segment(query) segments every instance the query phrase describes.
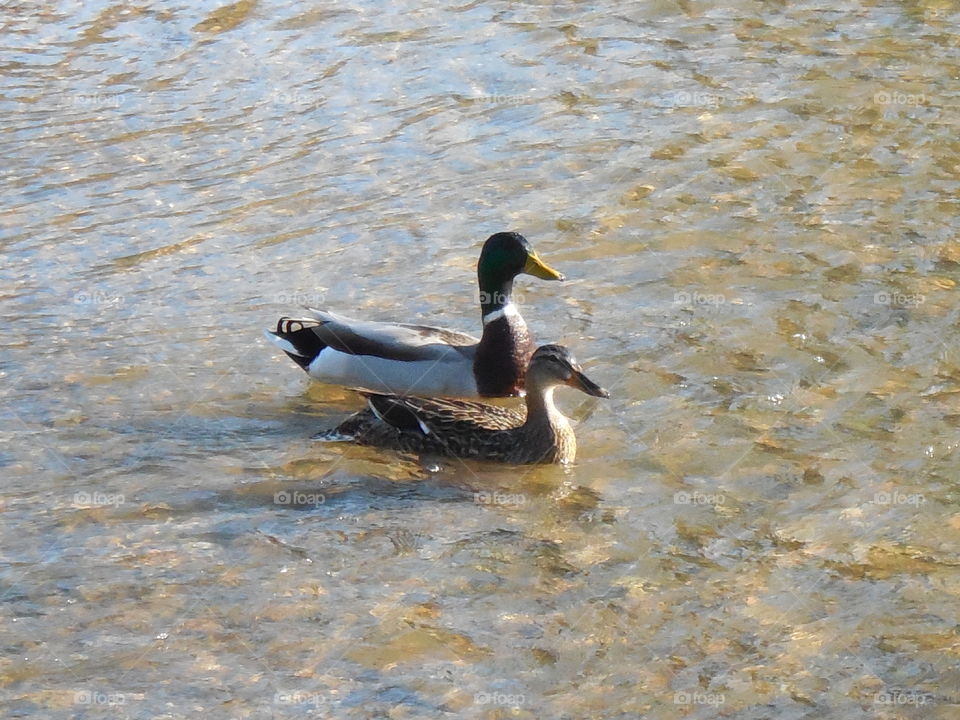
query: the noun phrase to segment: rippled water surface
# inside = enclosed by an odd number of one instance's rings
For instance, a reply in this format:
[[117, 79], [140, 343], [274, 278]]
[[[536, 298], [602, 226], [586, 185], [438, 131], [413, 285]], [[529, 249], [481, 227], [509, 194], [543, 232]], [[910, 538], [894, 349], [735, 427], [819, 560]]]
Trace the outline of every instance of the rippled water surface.
[[[960, 509], [957, 490], [960, 365], [957, 333], [960, 11], [946, 0], [843, 2], [458, 3], [441, 5], [277, 0], [114, 2], [5, 2], [0, 10], [2, 318], [0, 592], [3, 632], [0, 690], [3, 717], [330, 718], [956, 718], [960, 712]], [[314, 383], [262, 339], [260, 329], [305, 303], [376, 319], [411, 320], [479, 332], [473, 269], [483, 239], [504, 229], [519, 229], [569, 282], [519, 279], [519, 306], [539, 339], [566, 343], [613, 398], [601, 402], [564, 390], [558, 401], [579, 423], [577, 465], [528, 469], [429, 462], [372, 449], [313, 444], [308, 438], [360, 406], [352, 392]]]

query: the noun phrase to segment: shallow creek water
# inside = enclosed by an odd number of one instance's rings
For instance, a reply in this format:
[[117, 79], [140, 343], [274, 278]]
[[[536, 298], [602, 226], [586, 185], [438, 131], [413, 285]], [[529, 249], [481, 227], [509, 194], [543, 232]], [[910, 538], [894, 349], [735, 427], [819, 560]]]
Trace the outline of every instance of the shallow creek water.
[[[546, 3], [293, 2], [289, 0], [93, 2], [3, 3], [0, 232], [3, 338], [0, 353], [0, 601], [0, 701], [3, 717], [84, 718], [704, 718], [956, 718], [960, 712], [960, 509], [957, 491], [960, 366], [957, 334], [960, 12], [947, 1]], [[502, 229], [521, 230], [567, 283], [518, 279], [515, 299], [538, 340], [567, 343], [611, 400], [559, 391], [558, 404], [578, 422], [579, 459], [569, 468], [428, 462], [374, 449], [316, 444], [308, 438], [361, 406], [351, 391], [313, 383], [259, 333], [304, 303], [373, 319], [398, 319], [479, 332], [474, 269], [482, 240]]]

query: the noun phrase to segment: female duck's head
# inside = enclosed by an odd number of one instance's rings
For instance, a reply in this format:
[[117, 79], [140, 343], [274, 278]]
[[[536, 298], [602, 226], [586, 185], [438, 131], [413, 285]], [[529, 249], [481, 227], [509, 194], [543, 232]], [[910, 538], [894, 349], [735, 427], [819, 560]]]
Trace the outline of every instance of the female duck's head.
[[526, 382], [528, 397], [537, 391], [545, 393], [560, 385], [566, 385], [577, 389], [591, 396], [608, 398], [610, 393], [588, 378], [570, 351], [564, 346], [552, 344], [539, 347], [534, 353], [530, 361]]

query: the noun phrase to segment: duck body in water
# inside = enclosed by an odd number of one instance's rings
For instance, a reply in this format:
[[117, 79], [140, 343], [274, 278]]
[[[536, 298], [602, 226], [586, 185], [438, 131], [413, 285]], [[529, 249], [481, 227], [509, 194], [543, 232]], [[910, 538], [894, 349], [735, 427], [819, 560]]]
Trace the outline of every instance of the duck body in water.
[[316, 439], [328, 441], [346, 441], [395, 449], [413, 453], [470, 459], [491, 460], [515, 464], [574, 462], [577, 449], [576, 438], [569, 421], [555, 405], [553, 395], [558, 386], [567, 385], [595, 397], [609, 397], [608, 392], [588, 378], [568, 349], [558, 345], [543, 345], [532, 355], [526, 375], [527, 390], [524, 407], [508, 408], [464, 400], [434, 399], [367, 393], [368, 407], [348, 418], [335, 429], [316, 435]]
[[437, 397], [509, 397], [523, 394], [527, 364], [535, 348], [528, 329], [511, 298], [514, 279], [522, 273], [548, 280], [564, 280], [564, 276], [544, 263], [523, 236], [514, 232], [495, 233], [485, 242], [477, 265], [483, 332], [481, 338], [452, 330], [419, 325], [355, 320], [326, 311], [309, 308], [304, 317], [284, 317], [264, 335], [312, 377], [318, 381], [395, 395], [419, 395]]

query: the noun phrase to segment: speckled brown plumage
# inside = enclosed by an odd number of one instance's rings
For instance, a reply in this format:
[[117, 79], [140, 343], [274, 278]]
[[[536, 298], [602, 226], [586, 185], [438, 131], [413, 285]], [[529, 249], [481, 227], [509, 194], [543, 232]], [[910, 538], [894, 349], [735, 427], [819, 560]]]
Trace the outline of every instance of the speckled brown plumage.
[[553, 404], [553, 391], [557, 385], [566, 384], [593, 396], [608, 397], [607, 392], [587, 378], [570, 353], [562, 346], [546, 345], [536, 350], [529, 364], [526, 403], [523, 407], [502, 407], [471, 401], [404, 397], [367, 393], [369, 408], [353, 415], [332, 431], [319, 434], [318, 439], [345, 440], [421, 454], [431, 454], [451, 457], [493, 460], [517, 464], [538, 463], [569, 463], [575, 459], [577, 447], [574, 432], [568, 420]]

